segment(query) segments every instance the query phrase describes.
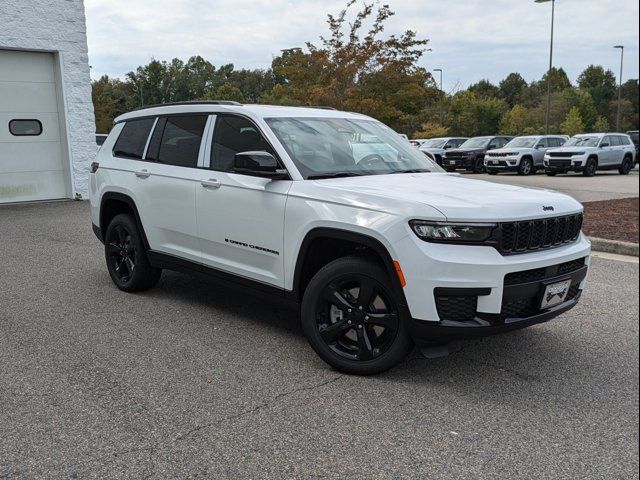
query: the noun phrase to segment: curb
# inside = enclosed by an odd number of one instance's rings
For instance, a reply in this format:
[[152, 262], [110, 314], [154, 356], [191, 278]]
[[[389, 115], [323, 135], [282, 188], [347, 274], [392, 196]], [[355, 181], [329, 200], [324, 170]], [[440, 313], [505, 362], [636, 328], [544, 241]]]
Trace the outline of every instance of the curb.
[[592, 250], [602, 252], [639, 257], [639, 244], [635, 243], [611, 240], [594, 237], [589, 237]]

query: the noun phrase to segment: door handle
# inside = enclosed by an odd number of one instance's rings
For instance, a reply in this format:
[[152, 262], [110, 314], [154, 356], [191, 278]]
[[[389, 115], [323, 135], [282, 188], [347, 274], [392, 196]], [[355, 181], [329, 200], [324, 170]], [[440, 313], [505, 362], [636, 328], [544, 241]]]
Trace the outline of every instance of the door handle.
[[145, 169], [140, 170], [135, 172], [136, 177], [144, 179], [149, 177], [151, 174]]
[[220, 188], [221, 184], [217, 179], [209, 179], [207, 180], [203, 180], [200, 182], [202, 187], [208, 189], [216, 189]]

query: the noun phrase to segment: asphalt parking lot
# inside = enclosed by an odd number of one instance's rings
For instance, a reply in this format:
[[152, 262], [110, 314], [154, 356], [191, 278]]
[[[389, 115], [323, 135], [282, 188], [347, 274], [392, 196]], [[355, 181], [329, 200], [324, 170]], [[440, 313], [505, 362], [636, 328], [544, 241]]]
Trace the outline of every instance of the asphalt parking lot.
[[572, 173], [550, 177], [539, 171], [536, 175], [526, 176], [521, 176], [516, 173], [508, 172], [493, 176], [486, 174], [478, 175], [464, 172], [463, 174], [475, 178], [503, 183], [519, 185], [530, 187], [545, 188], [563, 192], [575, 198], [581, 202], [597, 201], [633, 197], [638, 197], [640, 193], [639, 171], [637, 167], [628, 175], [623, 177], [616, 171], [599, 171], [595, 177], [587, 178], [578, 173]]
[[416, 353], [388, 374], [366, 378], [344, 376], [330, 369], [316, 356], [303, 338], [296, 314], [199, 279], [167, 272], [156, 289], [133, 296], [116, 290], [107, 275], [101, 246], [92, 233], [85, 201], [0, 207], [0, 478], [578, 478], [638, 478], [638, 264], [593, 257], [589, 286], [579, 307], [550, 323], [498, 337], [456, 345], [449, 358], [424, 360]]

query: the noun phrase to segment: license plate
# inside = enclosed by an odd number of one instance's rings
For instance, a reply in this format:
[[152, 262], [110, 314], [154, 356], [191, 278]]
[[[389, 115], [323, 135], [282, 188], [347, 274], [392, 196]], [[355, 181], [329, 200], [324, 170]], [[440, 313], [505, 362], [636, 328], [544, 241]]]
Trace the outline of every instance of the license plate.
[[450, 165], [454, 165], [457, 163], [453, 160], [451, 160], [447, 163]]
[[571, 280], [566, 280], [558, 283], [550, 284], [546, 286], [541, 304], [541, 310], [549, 308], [560, 304], [564, 302], [568, 294], [571, 284]]
[[499, 163], [499, 161], [497, 160], [493, 160], [492, 163], [494, 165], [498, 165]]

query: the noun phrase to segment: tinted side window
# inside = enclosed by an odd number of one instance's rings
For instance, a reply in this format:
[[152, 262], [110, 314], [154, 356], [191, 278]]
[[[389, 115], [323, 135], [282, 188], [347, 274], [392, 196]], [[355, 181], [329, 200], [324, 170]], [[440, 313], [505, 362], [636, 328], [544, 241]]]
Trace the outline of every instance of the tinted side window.
[[542, 138], [538, 143], [538, 147], [541, 148], [547, 148], [555, 145], [552, 143], [553, 139], [549, 138]]
[[250, 121], [242, 117], [230, 116], [226, 115], [217, 117], [211, 153], [211, 168], [215, 170], [224, 171], [232, 171], [236, 153], [250, 151], [265, 151], [274, 154], [272, 149], [263, 137], [256, 126]]
[[600, 145], [602, 147], [608, 144], [608, 146], [613, 146], [613, 141], [611, 136], [605, 136], [601, 142]]
[[629, 140], [627, 137], [619, 136], [617, 138], [619, 142], [620, 145], [629, 145]]
[[184, 116], [175, 116], [167, 117], [165, 123], [156, 161], [166, 164], [187, 167], [197, 167], [198, 157], [202, 138], [208, 115], [186, 115]]
[[147, 140], [151, 129], [155, 120], [154, 118], [127, 121], [124, 126], [114, 146], [113, 151], [114, 156], [136, 159], [141, 159], [143, 155]]
[[562, 146], [566, 143], [566, 139], [562, 138], [557, 138], [555, 139], [556, 145], [558, 147]]
[[455, 146], [456, 148], [461, 146], [461, 145], [467, 140], [461, 139], [455, 141]]

